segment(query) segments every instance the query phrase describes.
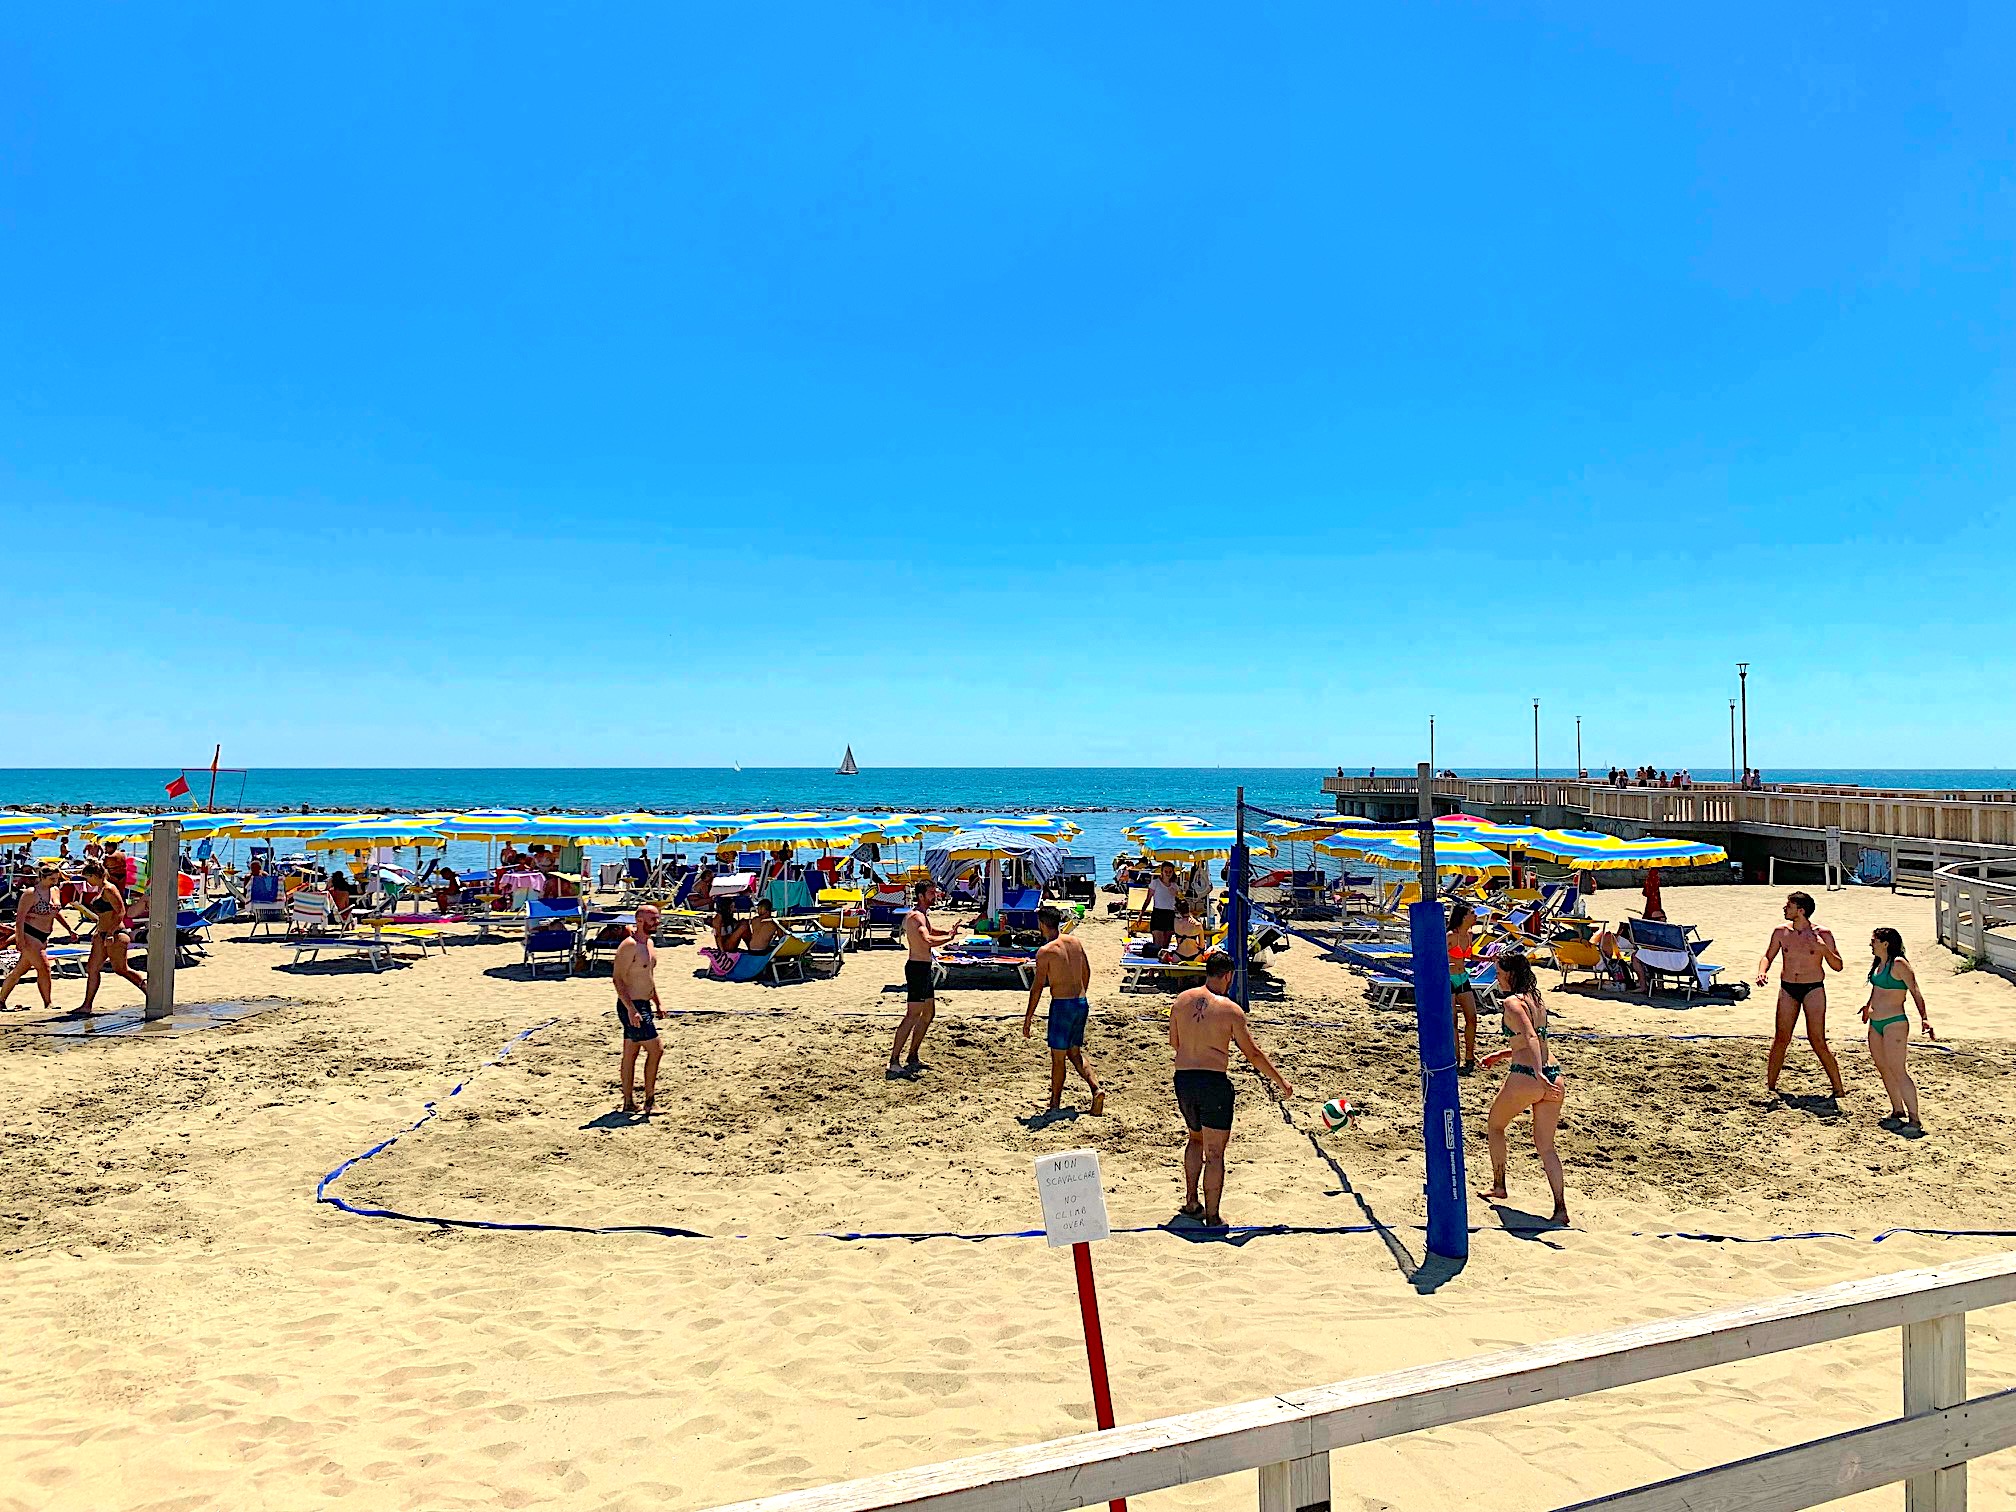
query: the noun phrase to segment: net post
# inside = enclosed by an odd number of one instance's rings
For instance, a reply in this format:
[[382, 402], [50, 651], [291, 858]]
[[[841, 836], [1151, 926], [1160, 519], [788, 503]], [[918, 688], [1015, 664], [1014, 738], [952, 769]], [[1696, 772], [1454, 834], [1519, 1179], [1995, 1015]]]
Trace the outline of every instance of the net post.
[[1249, 914], [1248, 849], [1246, 844], [1244, 790], [1242, 784], [1235, 792], [1235, 838], [1228, 864], [1228, 940], [1234, 965], [1233, 996], [1243, 1009], [1249, 1006], [1248, 961]]
[[1423, 1134], [1427, 1207], [1427, 1251], [1439, 1257], [1460, 1260], [1468, 1257], [1467, 1187], [1464, 1162], [1453, 1001], [1448, 970], [1446, 918], [1439, 900], [1434, 846], [1432, 765], [1424, 762], [1417, 765], [1422, 897], [1408, 909], [1423, 1094]]

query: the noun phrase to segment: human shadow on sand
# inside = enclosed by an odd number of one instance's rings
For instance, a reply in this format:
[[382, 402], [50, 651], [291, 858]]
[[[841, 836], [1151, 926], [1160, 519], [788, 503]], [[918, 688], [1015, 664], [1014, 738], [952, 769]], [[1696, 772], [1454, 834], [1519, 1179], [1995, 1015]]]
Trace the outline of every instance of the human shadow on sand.
[[1548, 1236], [1568, 1230], [1569, 1225], [1554, 1222], [1551, 1216], [1537, 1214], [1512, 1206], [1506, 1201], [1479, 1197], [1478, 1201], [1485, 1205], [1499, 1220], [1503, 1232], [1518, 1239], [1541, 1244], [1550, 1249], [1560, 1250], [1562, 1246], [1552, 1241]]

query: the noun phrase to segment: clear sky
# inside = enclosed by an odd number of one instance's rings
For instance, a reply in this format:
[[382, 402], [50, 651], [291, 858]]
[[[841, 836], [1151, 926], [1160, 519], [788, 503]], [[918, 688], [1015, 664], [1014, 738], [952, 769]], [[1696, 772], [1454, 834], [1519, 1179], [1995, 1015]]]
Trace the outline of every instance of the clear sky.
[[0, 693], [8, 765], [183, 765], [220, 740], [237, 765], [829, 764], [850, 741], [864, 765], [1402, 763], [1435, 712], [1445, 763], [1513, 766], [1528, 759], [1531, 698], [1544, 700], [1548, 765], [1572, 761], [1572, 714], [1584, 714], [1589, 761], [1723, 762], [1736, 659], [1752, 661], [1752, 753], [1775, 765], [2016, 765], [2011, 333], [2016, 330], [2016, 6], [1616, 6], [521, 6], [16, 7], [0, 55], [0, 517], [12, 651]]

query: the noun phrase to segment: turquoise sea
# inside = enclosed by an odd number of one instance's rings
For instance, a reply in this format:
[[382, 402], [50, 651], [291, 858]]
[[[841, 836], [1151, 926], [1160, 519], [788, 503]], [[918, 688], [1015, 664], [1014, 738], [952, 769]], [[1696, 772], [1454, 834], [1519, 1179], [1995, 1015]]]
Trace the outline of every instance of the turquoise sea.
[[[1085, 831], [1069, 848], [1098, 858], [1102, 876], [1109, 858], [1128, 847], [1122, 830], [1138, 816], [1154, 812], [1191, 814], [1208, 821], [1229, 822], [1236, 789], [1243, 785], [1249, 803], [1287, 815], [1331, 813], [1319, 784], [1330, 768], [876, 768], [848, 778], [820, 769], [584, 768], [268, 769], [218, 777], [218, 808], [270, 811], [301, 806], [384, 813], [486, 807], [591, 813], [638, 811], [669, 813], [815, 810], [828, 813], [922, 811], [975, 813], [998, 810], [1069, 813]], [[164, 769], [0, 769], [0, 808], [43, 812], [60, 805], [123, 808], [165, 804], [164, 785], [177, 774]], [[1769, 779], [1915, 788], [2016, 788], [2016, 770], [1935, 770], [1770, 769]], [[1465, 776], [1531, 776], [1528, 769], [1466, 769]], [[197, 800], [204, 798], [207, 774], [190, 774]], [[1571, 776], [1569, 770], [1543, 770], [1546, 776]]]

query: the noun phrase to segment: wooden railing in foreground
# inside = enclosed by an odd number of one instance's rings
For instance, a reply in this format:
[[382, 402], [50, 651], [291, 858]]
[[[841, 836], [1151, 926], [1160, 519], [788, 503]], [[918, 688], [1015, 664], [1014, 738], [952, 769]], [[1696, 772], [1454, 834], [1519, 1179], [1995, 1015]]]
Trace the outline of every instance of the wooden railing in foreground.
[[729, 1512], [1058, 1512], [1257, 1469], [1260, 1512], [1314, 1512], [1330, 1504], [1330, 1450], [1894, 1327], [1902, 1328], [1902, 1418], [1585, 1502], [1566, 1512], [1790, 1512], [1905, 1480], [1907, 1512], [1965, 1512], [1967, 1460], [2016, 1445], [2016, 1390], [1966, 1398], [1965, 1315], [2016, 1300], [2016, 1254], [2001, 1254], [1945, 1266], [1884, 1276], [1724, 1310], [1426, 1366], [739, 1504]]

